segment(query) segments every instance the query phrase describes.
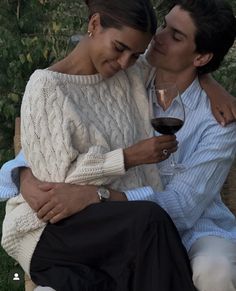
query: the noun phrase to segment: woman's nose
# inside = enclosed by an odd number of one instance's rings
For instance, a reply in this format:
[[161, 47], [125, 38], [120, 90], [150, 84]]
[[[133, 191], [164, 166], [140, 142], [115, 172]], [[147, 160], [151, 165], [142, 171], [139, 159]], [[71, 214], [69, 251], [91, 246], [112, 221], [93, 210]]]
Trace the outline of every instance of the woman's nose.
[[131, 57], [127, 54], [123, 53], [118, 59], [117, 61], [122, 69], [124, 69], [128, 68], [131, 64]]

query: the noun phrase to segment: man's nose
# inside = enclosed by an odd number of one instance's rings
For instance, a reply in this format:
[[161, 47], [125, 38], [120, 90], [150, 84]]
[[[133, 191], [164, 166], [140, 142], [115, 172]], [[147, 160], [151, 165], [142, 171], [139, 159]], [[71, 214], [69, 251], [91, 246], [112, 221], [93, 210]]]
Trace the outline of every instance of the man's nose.
[[154, 37], [154, 41], [157, 43], [161, 44], [163, 43], [165, 39], [166, 33], [164, 29], [159, 29], [161, 30], [158, 30]]

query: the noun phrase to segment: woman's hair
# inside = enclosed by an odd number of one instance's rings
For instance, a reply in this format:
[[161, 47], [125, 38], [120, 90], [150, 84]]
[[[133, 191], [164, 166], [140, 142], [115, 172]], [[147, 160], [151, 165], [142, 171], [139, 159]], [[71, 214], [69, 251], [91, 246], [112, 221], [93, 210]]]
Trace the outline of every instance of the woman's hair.
[[150, 1], [148, 0], [85, 0], [86, 5], [88, 6], [89, 12], [89, 19], [94, 13], [99, 13], [101, 19], [101, 23], [102, 27], [107, 28], [113, 27], [118, 29], [124, 26], [128, 26], [134, 29], [152, 34], [155, 34], [157, 27], [157, 21], [154, 9]]

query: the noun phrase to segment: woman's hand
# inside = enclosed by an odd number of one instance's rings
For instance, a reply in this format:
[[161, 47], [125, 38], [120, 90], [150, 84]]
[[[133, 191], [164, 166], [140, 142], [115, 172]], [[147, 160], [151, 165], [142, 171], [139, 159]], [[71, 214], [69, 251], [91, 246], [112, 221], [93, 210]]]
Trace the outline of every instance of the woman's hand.
[[154, 137], [141, 141], [128, 148], [124, 149], [124, 156], [125, 166], [127, 170], [130, 168], [140, 165], [145, 164], [157, 163], [162, 161], [168, 158], [170, 154], [176, 151], [178, 142], [176, 140], [176, 135], [161, 135], [163, 136]]

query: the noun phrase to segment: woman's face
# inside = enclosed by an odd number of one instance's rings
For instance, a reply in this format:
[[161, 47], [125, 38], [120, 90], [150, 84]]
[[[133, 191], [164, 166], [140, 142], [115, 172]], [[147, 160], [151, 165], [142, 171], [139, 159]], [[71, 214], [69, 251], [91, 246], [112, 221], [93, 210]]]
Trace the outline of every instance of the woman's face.
[[92, 64], [94, 68], [94, 72], [99, 73], [104, 77], [107, 78], [111, 77], [119, 71], [127, 68], [135, 63], [140, 54], [144, 53], [144, 52], [152, 37], [151, 34], [139, 31], [124, 25], [121, 29], [111, 28], [103, 29], [100, 24], [99, 24], [93, 32], [93, 34], [90, 38], [89, 53]]

